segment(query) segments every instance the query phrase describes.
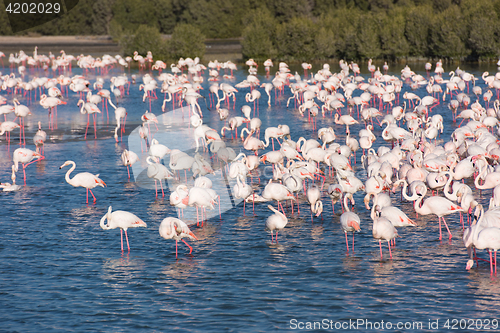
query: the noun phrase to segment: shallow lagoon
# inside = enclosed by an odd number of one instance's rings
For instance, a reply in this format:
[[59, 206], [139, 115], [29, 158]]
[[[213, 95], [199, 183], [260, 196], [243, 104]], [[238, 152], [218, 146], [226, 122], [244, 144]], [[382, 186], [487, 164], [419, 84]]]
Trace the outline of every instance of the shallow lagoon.
[[[465, 272], [466, 252], [463, 246], [458, 214], [447, 217], [453, 236], [452, 242], [438, 240], [437, 217], [417, 217], [418, 228], [399, 228], [399, 238], [391, 261], [384, 246], [384, 260], [380, 260], [378, 244], [372, 237], [369, 213], [361, 204], [364, 193], [356, 193], [356, 211], [361, 217], [361, 232], [356, 234], [355, 253], [346, 253], [344, 236], [339, 223], [340, 210], [337, 204], [334, 215], [327, 195], [323, 194], [325, 212], [311, 223], [309, 208], [302, 197], [300, 215], [288, 213], [289, 223], [279, 235], [279, 245], [271, 244], [269, 235], [264, 229], [265, 220], [270, 214], [266, 204], [256, 205], [255, 216], [248, 205], [246, 217], [242, 213], [242, 202], [229, 203], [220, 220], [216, 211], [204, 227], [190, 226], [200, 241], [188, 241], [194, 248], [191, 256], [183, 244], [179, 243], [179, 259], [175, 260], [175, 243], [160, 238], [157, 228], [164, 217], [177, 215], [175, 209], [169, 205], [167, 189], [165, 199], [154, 197], [154, 186], [146, 179], [129, 180], [119, 157], [123, 149], [139, 144], [135, 131], [148, 104], [142, 102], [138, 81], [119, 102], [128, 112], [126, 132], [122, 142], [116, 144], [113, 137], [114, 124], [112, 108], [108, 125], [105, 117], [98, 119], [97, 141], [93, 139], [93, 128], [89, 129], [90, 136], [84, 141], [86, 120], [77, 107], [78, 96], [72, 91], [65, 100], [69, 103], [58, 108], [58, 130], [48, 131], [46, 110], [37, 103], [31, 105], [33, 115], [26, 120], [27, 148], [34, 149], [31, 139], [39, 121], [50, 136], [45, 145], [46, 159], [27, 167], [27, 186], [14, 193], [0, 193], [3, 214], [0, 233], [0, 259], [3, 265], [0, 283], [3, 331], [37, 332], [94, 330], [120, 332], [154, 331], [245, 332], [291, 330], [312, 321], [347, 322], [351, 319], [365, 319], [374, 322], [421, 322], [427, 331], [430, 321], [439, 320], [439, 331], [444, 331], [447, 319], [498, 319], [500, 285], [497, 278], [490, 278], [489, 267], [485, 264]], [[317, 137], [306, 117], [302, 118], [297, 110], [286, 108], [286, 99], [291, 95], [288, 87], [279, 103], [268, 109], [264, 92], [259, 104], [263, 128], [285, 123], [291, 127], [293, 139]], [[119, 230], [103, 231], [98, 224], [110, 204], [114, 210], [129, 210], [147, 222], [148, 228], [129, 229], [131, 253], [120, 253]], [[76, 161], [76, 172], [88, 171], [99, 174], [109, 187], [95, 189], [96, 204], [85, 205], [85, 190], [68, 185], [59, 166], [69, 159]], [[18, 147], [16, 140], [9, 148], [2, 138], [0, 149], [0, 181], [9, 181], [13, 150]], [[446, 141], [455, 127], [446, 103], [433, 109], [445, 117], [445, 131], [440, 137]], [[317, 118], [317, 127], [334, 126], [338, 142], [344, 143], [345, 129], [328, 118]], [[217, 113], [208, 111], [200, 100], [207, 125], [217, 129], [222, 127]], [[410, 202], [400, 202], [398, 194], [392, 194], [393, 202], [415, 219]], [[240, 89], [232, 115], [239, 115], [247, 89]], [[152, 111], [160, 118], [162, 97], [158, 90], [159, 99], [152, 102]], [[466, 69], [479, 77], [485, 69], [493, 73], [497, 69], [474, 66]], [[364, 181], [367, 177], [361, 166], [358, 152], [357, 175]], [[246, 69], [240, 69], [232, 85], [246, 78]], [[228, 144], [238, 151], [242, 141], [226, 138]], [[270, 173], [261, 165], [261, 182], [266, 184]], [[195, 224], [195, 210], [191, 207], [186, 223]], [[486, 204], [492, 191], [484, 191], [480, 201]], [[425, 76], [423, 64], [410, 67]], [[108, 90], [110, 77], [121, 72], [117, 70], [105, 77]], [[271, 81], [260, 70], [261, 83]], [[403, 66], [391, 65], [396, 75]], [[362, 124], [350, 129], [356, 136]], [[379, 137], [373, 147], [386, 143]], [[208, 96], [208, 86], [205, 81], [203, 95]], [[359, 326], [356, 331], [368, 331], [367, 327]], [[88, 78], [94, 83], [96, 75], [91, 73]], [[422, 96], [427, 93], [423, 88], [416, 93]], [[22, 173], [18, 172], [18, 183], [22, 183]], [[376, 134], [380, 137], [381, 129], [376, 125]], [[447, 71], [457, 67], [444, 65]], [[477, 83], [485, 89], [481, 78]], [[72, 74], [82, 73], [78, 68]], [[160, 126], [160, 132], [169, 130]], [[161, 142], [172, 148], [170, 142]]]

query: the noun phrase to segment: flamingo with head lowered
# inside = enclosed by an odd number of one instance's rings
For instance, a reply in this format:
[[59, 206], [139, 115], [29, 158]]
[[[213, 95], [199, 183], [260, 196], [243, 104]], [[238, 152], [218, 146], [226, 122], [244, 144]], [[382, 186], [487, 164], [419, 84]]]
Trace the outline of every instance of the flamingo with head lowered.
[[[37, 162], [45, 158], [43, 156], [36, 152], [26, 148], [19, 148], [14, 151], [13, 156], [13, 162], [14, 164], [12, 169], [13, 171], [13, 176], [18, 170], [18, 164], [21, 163], [23, 167], [24, 183], [25, 186], [26, 184], [26, 175], [25, 170], [28, 165], [32, 163]], [[38, 159], [34, 160], [32, 160], [36, 158]]]
[[383, 257], [381, 243], [382, 239], [387, 241], [391, 260], [392, 256], [391, 246], [390, 242], [397, 237], [398, 237], [398, 233], [396, 229], [392, 223], [387, 218], [380, 215], [381, 211], [378, 205], [374, 204], [372, 208], [371, 215], [373, 222], [373, 226], [372, 233], [374, 238], [379, 240], [379, 243], [381, 259], [382, 261]]
[[178, 257], [177, 244], [178, 240], [182, 240], [189, 248], [190, 250], [189, 254], [193, 253], [192, 252], [192, 247], [182, 238], [188, 238], [192, 240], [199, 240], [190, 230], [186, 223], [181, 220], [177, 218], [171, 217], [166, 217], [161, 223], [159, 229], [159, 235], [165, 239], [174, 239], [176, 243], [176, 258]]
[[273, 232], [276, 231], [276, 243], [278, 243], [278, 230], [280, 230], [284, 229], [287, 224], [288, 220], [286, 216], [278, 210], [277, 210], [273, 207], [270, 205], [268, 205], [268, 208], [274, 212], [274, 214], [268, 217], [266, 221], [266, 229], [270, 231], [271, 231], [272, 239], [272, 244], [274, 241]]

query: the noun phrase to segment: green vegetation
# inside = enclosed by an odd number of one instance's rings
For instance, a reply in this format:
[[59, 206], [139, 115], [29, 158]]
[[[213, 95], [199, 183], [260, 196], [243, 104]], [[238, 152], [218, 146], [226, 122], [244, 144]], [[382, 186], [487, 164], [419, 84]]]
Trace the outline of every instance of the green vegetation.
[[111, 26], [117, 35], [117, 39], [123, 49], [125, 55], [131, 55], [136, 51], [141, 55], [146, 55], [148, 51], [151, 51], [155, 59], [172, 60], [182, 57], [203, 57], [206, 48], [204, 42], [205, 38], [198, 28], [188, 24], [180, 24], [176, 26], [170, 39], [166, 39], [162, 36], [157, 28], [144, 25], [139, 25], [137, 29], [132, 33], [128, 32], [124, 32], [120, 26], [113, 23]]
[[205, 38], [199, 29], [189, 24], [180, 24], [175, 27], [171, 38], [168, 43], [169, 54], [172, 58], [177, 59], [181, 57], [189, 57], [193, 58], [198, 57], [203, 57], [206, 47], [204, 43]]
[[[500, 0], [324, 0], [320, 1], [302, 0], [243, 0], [239, 1], [225, 0], [80, 0], [77, 6], [61, 18], [20, 33], [25, 34], [60, 35], [110, 35], [122, 45], [126, 54], [130, 54], [134, 50], [151, 50], [154, 56], [168, 58], [203, 56], [205, 50], [203, 44], [203, 38], [227, 38], [242, 37], [242, 52], [244, 57], [262, 60], [270, 57], [286, 60], [305, 60], [335, 58], [354, 59], [380, 58], [393, 59], [404, 57], [436, 57], [452, 59], [491, 59], [500, 55]], [[0, 3], [0, 35], [12, 35], [3, 3]], [[172, 35], [171, 40], [161, 35]]]

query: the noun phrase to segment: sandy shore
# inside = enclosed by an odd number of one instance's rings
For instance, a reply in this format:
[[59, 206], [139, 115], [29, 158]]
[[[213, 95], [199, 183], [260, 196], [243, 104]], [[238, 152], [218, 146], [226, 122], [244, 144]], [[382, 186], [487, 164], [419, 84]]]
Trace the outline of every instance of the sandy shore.
[[30, 54], [34, 51], [34, 47], [38, 45], [38, 53], [45, 53], [51, 52], [55, 54], [64, 49], [66, 53], [77, 54], [82, 53], [96, 55], [101, 55], [105, 53], [120, 53], [120, 48], [117, 43], [113, 42], [109, 36], [46, 36], [36, 37], [0, 36], [0, 51], [5, 53], [8, 57], [8, 53], [15, 53], [21, 50]]
[[[93, 56], [101, 56], [107, 53], [112, 55], [121, 53], [119, 45], [112, 40], [110, 36], [43, 36], [39, 37], [11, 36], [0, 36], [0, 51], [6, 54], [7, 58], [10, 53], [16, 53], [22, 50], [28, 54], [32, 54], [35, 46], [38, 46], [38, 54], [47, 54], [50, 52], [57, 55], [62, 50], [69, 54], [89, 54]], [[204, 59], [205, 61], [212, 60], [227, 61], [225, 60], [242, 61], [240, 39], [214, 40], [206, 40], [207, 47]]]

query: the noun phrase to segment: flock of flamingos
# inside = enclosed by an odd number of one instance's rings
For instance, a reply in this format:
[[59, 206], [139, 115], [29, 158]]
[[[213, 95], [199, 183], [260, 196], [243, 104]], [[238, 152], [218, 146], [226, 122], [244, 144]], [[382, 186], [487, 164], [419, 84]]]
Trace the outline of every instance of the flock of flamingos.
[[[426, 63], [427, 76], [416, 74], [406, 65], [398, 76], [387, 74], [387, 63], [381, 70], [368, 61], [369, 78], [362, 76], [358, 64], [340, 61], [340, 72], [332, 73], [327, 63], [315, 73], [309, 73], [312, 65], [303, 63], [304, 75], [293, 74], [284, 62], [275, 67], [270, 59], [263, 63], [266, 70], [266, 83], [261, 84], [257, 72], [258, 64], [251, 59], [246, 62], [249, 74], [244, 81], [231, 85], [236, 64], [211, 62], [205, 67], [197, 59], [181, 59], [170, 66], [171, 73], [166, 73], [167, 65], [161, 61], [154, 62], [151, 53], [144, 57], [136, 53], [133, 58], [105, 55], [100, 58], [66, 55], [62, 50], [60, 56], [38, 54], [36, 48], [32, 57], [22, 52], [9, 57], [10, 73], [1, 77], [0, 113], [5, 119], [0, 125], [0, 135], [5, 135], [9, 146], [18, 143], [10, 140], [12, 132], [19, 133], [19, 147], [13, 151], [12, 183], [0, 183], [4, 191], [17, 191], [23, 188], [15, 182], [20, 163], [26, 186], [26, 166], [45, 158], [43, 146], [47, 136], [40, 121], [33, 139], [35, 150], [27, 149], [23, 120], [31, 115], [29, 104], [39, 102], [48, 112], [48, 131], [57, 130], [57, 107], [66, 104], [68, 94], [78, 94], [80, 112], [87, 115], [85, 139], [93, 116], [93, 135], [97, 138], [96, 115], [105, 111], [109, 117], [108, 104], [114, 108], [116, 123], [114, 138], [118, 142], [125, 132], [126, 108], [112, 102], [129, 94], [130, 84], [142, 79], [143, 102], [149, 101], [149, 109], [141, 117], [140, 137], [147, 150], [147, 176], [160, 184], [163, 196], [163, 182], [167, 179], [182, 179], [178, 172], [190, 170], [195, 178], [194, 184], [180, 183], [170, 196], [170, 204], [181, 210], [190, 207], [200, 210], [202, 225], [204, 209], [215, 209], [218, 196], [208, 175], [226, 171], [230, 179], [237, 179], [232, 192], [245, 203], [276, 202], [278, 207], [268, 204], [271, 213], [264, 224], [272, 236], [271, 243], [278, 242], [278, 232], [287, 226], [289, 214], [300, 213], [300, 203], [306, 201], [313, 219], [319, 217], [327, 206], [321, 201], [330, 198], [333, 212], [338, 201], [341, 207], [340, 225], [345, 234], [346, 251], [354, 251], [354, 234], [360, 231], [362, 220], [352, 209], [356, 191], [365, 191], [364, 204], [371, 213], [373, 237], [379, 241], [381, 261], [383, 257], [382, 241], [387, 242], [390, 259], [400, 227], [415, 227], [417, 223], [393, 203], [390, 195], [400, 187], [405, 200], [414, 202], [415, 215], [435, 215], [438, 219], [440, 240], [442, 223], [451, 241], [452, 233], [444, 217], [459, 213], [464, 244], [468, 252], [467, 270], [480, 260], [489, 262], [491, 275], [496, 274], [496, 252], [500, 247], [500, 147], [498, 139], [500, 72], [493, 76], [486, 72], [479, 78], [458, 68], [446, 75], [440, 60], [434, 67]], [[195, 156], [190, 155], [154, 138], [155, 127], [158, 121], [150, 105], [158, 90], [165, 96], [162, 111], [172, 110], [186, 102], [191, 130], [196, 146]], [[271, 112], [273, 104], [286, 103], [292, 117], [307, 117], [313, 130], [311, 138], [296, 138], [287, 124], [261, 129], [262, 121], [258, 118], [259, 112]], [[146, 223], [134, 214], [124, 211], [113, 211], [111, 206], [99, 223], [104, 230], [120, 228], [122, 252], [124, 230], [129, 251], [127, 228], [146, 227]], [[107, 184], [97, 175], [84, 171], [70, 177], [76, 166], [74, 161], [66, 161], [60, 168], [71, 166], [64, 178], [73, 187], [84, 187], [96, 202], [92, 189]], [[186, 223], [179, 218], [167, 217], [161, 222], [159, 233], [163, 238], [176, 240], [181, 240], [193, 251], [183, 238], [197, 239]], [[444, 117], [432, 110], [437, 104], [448, 105], [447, 125], [456, 127], [449, 138], [437, 140], [445, 125]], [[217, 111], [223, 125], [220, 131], [203, 124], [204, 109]], [[272, 163], [273, 176], [267, 184], [254, 181], [259, 166], [266, 163]], [[99, 77], [93, 82], [87, 81], [86, 72], [105, 76], [115, 66], [123, 73], [106, 81]], [[127, 168], [140, 160], [136, 153], [126, 149], [120, 157]], [[492, 189], [489, 207], [484, 207], [475, 192]], [[226, 143], [234, 141], [241, 137], [244, 153], [236, 154]], [[366, 171], [366, 180], [358, 179], [352, 168], [358, 161]], [[329, 127], [316, 128], [316, 117], [328, 119]], [[132, 62], [138, 62], [139, 74], [126, 74]], [[489, 259], [478, 259], [475, 251], [488, 249]], [[82, 75], [67, 76], [75, 64], [82, 69]], [[247, 105], [235, 110], [236, 99], [245, 98]], [[345, 133], [345, 141], [337, 140], [335, 131]], [[381, 139], [373, 133], [378, 126], [382, 128]], [[206, 97], [201, 94], [202, 85], [208, 86]], [[220, 163], [226, 165], [216, 171], [211, 167]], [[160, 162], [169, 155], [168, 167]], [[31, 80], [24, 82], [25, 74], [31, 74]], [[371, 146], [378, 140], [378, 151]], [[290, 201], [286, 211], [282, 203]], [[348, 234], [353, 233], [350, 248]], [[261, 101], [261, 91], [268, 95]], [[357, 137], [352, 128], [360, 129]], [[268, 109], [259, 109], [266, 102]]]

